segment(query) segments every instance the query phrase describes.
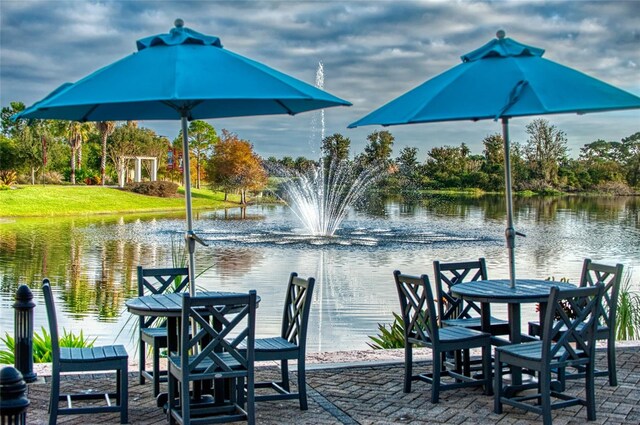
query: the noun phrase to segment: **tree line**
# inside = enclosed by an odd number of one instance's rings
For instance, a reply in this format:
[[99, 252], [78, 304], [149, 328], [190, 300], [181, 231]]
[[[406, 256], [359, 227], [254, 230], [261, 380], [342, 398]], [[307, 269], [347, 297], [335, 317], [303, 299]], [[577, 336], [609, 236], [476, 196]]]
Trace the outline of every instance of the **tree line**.
[[[205, 121], [192, 121], [189, 126], [189, 143], [193, 182], [198, 189], [204, 181], [213, 189], [240, 193], [244, 203], [247, 192], [263, 190], [270, 177], [304, 173], [321, 164], [326, 168], [330, 161], [349, 163], [356, 172], [367, 167], [376, 166], [386, 170], [386, 176], [377, 182], [377, 189], [396, 192], [403, 191], [475, 188], [490, 192], [502, 191], [504, 187], [504, 153], [502, 136], [498, 134], [487, 135], [482, 141], [482, 153], [472, 153], [466, 144], [433, 147], [420, 159], [417, 147], [404, 147], [394, 157], [393, 148], [395, 138], [389, 130], [374, 131], [368, 135], [363, 152], [351, 154], [351, 139], [339, 133], [328, 136], [322, 142], [320, 158], [289, 157], [263, 159], [256, 154], [250, 142], [227, 130], [217, 131]], [[0, 186], [12, 178], [22, 183], [115, 184], [131, 156], [153, 156], [158, 158], [158, 174], [161, 179], [181, 182], [182, 134], [171, 140], [133, 122], [109, 122], [87, 123], [51, 120], [10, 120], [11, 116], [24, 109], [24, 103], [12, 102], [9, 107], [2, 108], [0, 136]], [[514, 188], [518, 191], [532, 191], [536, 193], [590, 191], [631, 194], [640, 188], [640, 131], [618, 141], [596, 140], [583, 146], [577, 158], [569, 158], [566, 133], [544, 119], [535, 119], [526, 126], [527, 141], [512, 144], [511, 160]]]

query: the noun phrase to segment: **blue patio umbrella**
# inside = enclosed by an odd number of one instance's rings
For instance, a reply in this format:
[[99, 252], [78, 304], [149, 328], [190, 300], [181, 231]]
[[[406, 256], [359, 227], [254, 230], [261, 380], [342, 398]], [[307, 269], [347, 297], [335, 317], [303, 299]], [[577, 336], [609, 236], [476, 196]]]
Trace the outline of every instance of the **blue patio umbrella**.
[[[205, 35], [185, 27], [183, 21], [178, 19], [169, 34], [161, 34], [137, 40], [138, 51], [98, 70], [77, 82], [64, 84], [40, 101], [16, 115], [15, 119], [53, 119], [85, 121], [151, 120], [181, 120], [184, 152], [189, 152], [187, 120], [278, 114], [294, 115], [301, 112], [343, 105], [350, 106], [348, 102], [260, 63], [224, 49], [218, 37]], [[189, 155], [184, 154], [184, 176], [187, 224], [186, 239], [188, 248], [190, 281], [195, 283], [195, 267], [194, 254], [196, 241], [205, 244], [193, 233]]]
[[517, 233], [513, 226], [512, 192], [508, 122], [512, 117], [566, 113], [585, 113], [640, 108], [640, 97], [634, 95], [570, 68], [543, 58], [544, 50], [522, 44], [510, 38], [506, 38], [503, 30], [497, 32], [497, 37], [478, 49], [461, 57], [462, 63], [429, 80], [351, 124], [349, 128], [374, 124], [386, 126], [419, 123], [464, 120], [501, 119], [505, 154], [505, 181], [507, 204], [507, 228], [505, 232], [509, 256], [510, 285], [515, 286], [515, 238]]

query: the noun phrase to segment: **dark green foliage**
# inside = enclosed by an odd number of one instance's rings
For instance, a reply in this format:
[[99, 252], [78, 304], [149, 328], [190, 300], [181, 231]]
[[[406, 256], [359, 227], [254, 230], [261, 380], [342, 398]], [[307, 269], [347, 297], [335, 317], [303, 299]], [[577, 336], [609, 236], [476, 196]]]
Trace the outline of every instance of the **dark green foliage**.
[[616, 327], [616, 340], [636, 340], [640, 339], [640, 295], [637, 291], [633, 291], [629, 272], [624, 276], [624, 281], [620, 289], [617, 308]]
[[126, 186], [125, 189], [136, 193], [150, 196], [165, 197], [172, 197], [176, 195], [178, 187], [178, 184], [172, 182], [164, 181], [155, 181], [151, 182], [145, 182], [133, 183]]
[[367, 343], [372, 349], [385, 349], [404, 348], [404, 323], [401, 316], [394, 312], [393, 314], [394, 318], [394, 322], [390, 325], [378, 324], [379, 334], [375, 336], [368, 336], [374, 343]]
[[[34, 333], [33, 340], [33, 359], [34, 363], [48, 363], [52, 361], [52, 348], [51, 337], [43, 326], [42, 334]], [[85, 348], [93, 347], [96, 338], [90, 339], [84, 336], [82, 329], [77, 335], [63, 328], [63, 332], [59, 340], [60, 347]], [[0, 350], [0, 363], [9, 364], [14, 364], [15, 340], [9, 333], [6, 333], [4, 338], [0, 339], [6, 346], [8, 350]]]

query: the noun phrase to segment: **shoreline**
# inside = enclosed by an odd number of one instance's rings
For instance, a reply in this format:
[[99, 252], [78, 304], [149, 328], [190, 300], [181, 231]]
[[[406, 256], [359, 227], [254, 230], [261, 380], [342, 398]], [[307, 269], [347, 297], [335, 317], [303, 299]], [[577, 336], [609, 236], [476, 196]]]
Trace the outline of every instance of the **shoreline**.
[[[404, 349], [392, 349], [376, 350], [372, 349], [364, 350], [334, 351], [311, 353], [307, 353], [306, 358], [307, 369], [311, 370], [318, 369], [348, 367], [396, 363], [400, 363], [404, 362]], [[51, 363], [34, 363], [33, 370], [39, 378], [51, 376]], [[413, 353], [413, 361], [431, 361], [431, 350], [427, 348], [414, 348]], [[640, 340], [616, 341], [616, 348], [631, 347], [638, 347], [640, 350]], [[137, 357], [136, 353], [129, 353], [129, 372], [137, 372], [138, 368]], [[264, 362], [256, 363], [256, 367], [279, 365], [279, 362], [273, 362]], [[607, 343], [600, 340], [597, 344], [597, 349], [604, 349]], [[472, 355], [480, 355], [480, 350], [472, 350]], [[0, 367], [12, 366], [14, 365], [0, 365]], [[148, 368], [151, 368], [151, 363], [148, 363]], [[161, 368], [167, 366], [161, 363]], [[294, 360], [291, 364], [295, 364]]]

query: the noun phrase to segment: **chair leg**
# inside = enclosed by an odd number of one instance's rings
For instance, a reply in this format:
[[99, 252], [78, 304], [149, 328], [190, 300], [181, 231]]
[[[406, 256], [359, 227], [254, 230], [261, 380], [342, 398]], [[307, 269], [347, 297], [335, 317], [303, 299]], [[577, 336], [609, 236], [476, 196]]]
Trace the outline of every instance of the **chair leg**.
[[168, 399], [167, 418], [170, 425], [177, 423], [173, 417], [172, 412], [177, 408], [176, 400], [175, 387], [175, 381], [172, 374], [168, 373]]
[[298, 359], [298, 366], [297, 370], [298, 382], [298, 390], [300, 406], [300, 410], [308, 410], [307, 394], [306, 387], [306, 373], [305, 362], [304, 357]]
[[121, 424], [125, 424], [128, 423], [128, 360], [124, 360], [120, 370], [118, 374], [120, 377], [119, 398], [119, 404], [121, 408], [120, 419]]
[[489, 395], [489, 396], [493, 394], [492, 386], [491, 367], [491, 345], [489, 344], [482, 348], [482, 356], [483, 372], [485, 383], [485, 395]]
[[288, 360], [284, 359], [285, 360], [281, 360], [281, 380], [280, 385], [281, 383], [282, 388], [288, 392], [290, 391], [289, 375], [288, 366]]
[[463, 369], [463, 374], [466, 376], [471, 376], [471, 370], [470, 361], [471, 363], [470, 354], [470, 350], [466, 349], [461, 351], [463, 351], [463, 365], [462, 363]]
[[59, 403], [60, 387], [60, 376], [59, 372], [52, 373], [51, 386], [51, 391], [49, 409], [49, 425], [54, 425], [57, 423], [58, 407]]
[[154, 345], [152, 348], [153, 352], [153, 397], [157, 397], [160, 391], [160, 352], [159, 347]]
[[609, 380], [610, 386], [617, 386], [617, 378], [616, 359], [615, 340], [609, 340], [607, 346], [607, 354], [608, 368]]
[[540, 382], [539, 383], [539, 388], [541, 400], [542, 417], [543, 421], [543, 425], [552, 425], [551, 404], [551, 372], [548, 370], [543, 370], [539, 375]]
[[189, 383], [187, 379], [182, 379], [180, 389], [180, 400], [182, 415], [182, 419], [183, 425], [190, 425], [191, 414], [190, 411], [190, 402]]
[[411, 392], [412, 372], [412, 347], [410, 343], [405, 342], [405, 363], [404, 367], [405, 371], [404, 376], [404, 386], [403, 390], [406, 394]]
[[587, 416], [589, 421], [596, 420], [596, 412], [595, 389], [595, 381], [594, 370], [595, 366], [592, 358], [592, 360], [586, 369], [585, 376], [585, 386], [587, 410]]
[[434, 350], [432, 355], [433, 371], [432, 381], [431, 402], [434, 403], [438, 403], [439, 399], [440, 382], [442, 366], [441, 363], [442, 354]]
[[463, 373], [463, 364], [462, 351], [460, 350], [456, 350], [458, 351], [454, 351], [455, 363], [455, 371], [458, 373]]
[[[254, 387], [255, 385], [253, 373], [252, 375], [251, 372], [247, 378], [247, 389], [246, 404], [247, 420], [249, 425], [255, 425], [255, 391]], [[244, 382], [241, 382], [240, 388], [244, 388]], [[244, 391], [242, 391], [243, 395], [244, 397]]]
[[143, 371], [145, 371], [146, 354], [145, 345], [144, 341], [139, 336], [139, 384], [141, 385], [145, 384], [146, 381], [144, 376], [143, 375]]
[[502, 414], [502, 404], [501, 400], [503, 387], [502, 386], [502, 365], [500, 359], [500, 351], [496, 350], [494, 362], [494, 413], [498, 414]]

